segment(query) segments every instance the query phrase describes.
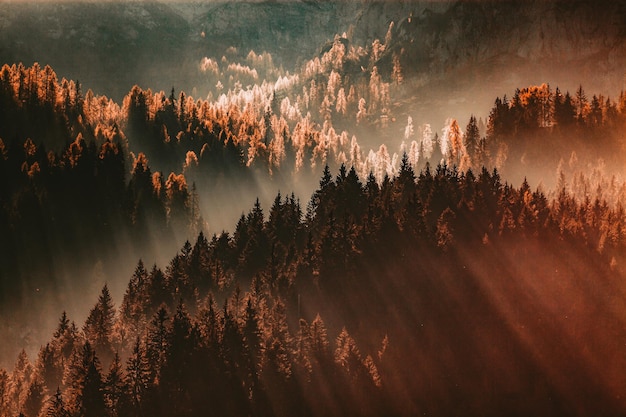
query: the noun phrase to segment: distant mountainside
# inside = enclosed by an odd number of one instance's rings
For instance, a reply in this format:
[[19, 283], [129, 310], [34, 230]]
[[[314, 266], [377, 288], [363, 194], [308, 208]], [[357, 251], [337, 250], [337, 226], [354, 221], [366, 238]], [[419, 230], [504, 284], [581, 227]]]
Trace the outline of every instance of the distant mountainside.
[[191, 61], [186, 63], [189, 28], [187, 21], [165, 5], [157, 3], [79, 3], [52, 3], [40, 4], [34, 3], [5, 3], [0, 8], [0, 59], [3, 63], [24, 62], [25, 66], [37, 62], [57, 68], [60, 76], [78, 80], [86, 87], [119, 100], [135, 83], [146, 84], [152, 83], [157, 84], [159, 79], [169, 78], [171, 83], [178, 83], [181, 64], [191, 65]]
[[148, 88], [169, 90], [172, 86], [190, 91], [204, 82], [197, 63], [205, 56], [221, 57], [230, 46], [235, 46], [243, 57], [251, 49], [270, 52], [275, 61], [288, 70], [314, 56], [337, 33], [349, 33], [354, 44], [368, 45], [377, 38], [383, 41], [390, 23], [394, 22], [393, 46], [381, 58], [381, 66], [390, 65], [392, 54], [401, 53], [407, 75], [419, 75], [420, 85], [436, 80], [448, 85], [491, 84], [490, 97], [514, 85], [545, 81], [576, 86], [582, 82], [589, 88], [610, 92], [622, 87], [625, 63], [623, 43], [626, 32], [625, 1], [449, 1], [433, 2], [360, 0], [355, 2], [290, 1], [200, 2], [92, 2], [4, 3], [0, 9], [0, 62], [11, 63], [22, 60], [27, 66], [35, 61], [53, 66], [61, 76], [80, 80], [86, 87], [119, 99], [136, 83]]
[[402, 51], [409, 67], [430, 77], [457, 75], [478, 83], [496, 79], [504, 81], [515, 78], [522, 82], [535, 79], [573, 84], [582, 83], [591, 88], [612, 91], [621, 88], [626, 60], [624, 46], [626, 31], [626, 3], [622, 1], [526, 1], [522, 2], [506, 1], [458, 1], [442, 12], [426, 10], [420, 14], [407, 17], [399, 21], [395, 46], [388, 53]]

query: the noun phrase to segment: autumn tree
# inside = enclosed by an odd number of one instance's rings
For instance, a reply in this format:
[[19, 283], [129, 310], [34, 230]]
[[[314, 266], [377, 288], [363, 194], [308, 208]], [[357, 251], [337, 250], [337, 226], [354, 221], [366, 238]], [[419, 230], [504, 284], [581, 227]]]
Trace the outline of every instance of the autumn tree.
[[23, 349], [19, 355], [16, 362], [8, 384], [9, 387], [7, 396], [10, 413], [13, 415], [17, 415], [23, 408], [28, 395], [28, 390], [32, 380], [33, 368], [25, 351]]

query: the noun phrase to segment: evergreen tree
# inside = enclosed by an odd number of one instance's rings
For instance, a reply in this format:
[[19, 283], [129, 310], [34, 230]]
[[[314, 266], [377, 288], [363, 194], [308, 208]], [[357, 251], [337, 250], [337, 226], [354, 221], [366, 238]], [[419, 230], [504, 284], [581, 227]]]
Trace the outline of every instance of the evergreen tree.
[[42, 380], [38, 377], [34, 377], [29, 385], [25, 400], [24, 402], [23, 411], [26, 416], [38, 416], [43, 406], [45, 397], [45, 386]]
[[477, 167], [474, 162], [477, 162], [477, 157], [480, 153], [479, 149], [480, 143], [480, 133], [477, 122], [476, 117], [472, 115], [467, 125], [464, 138], [465, 142], [465, 146], [467, 150], [469, 157], [472, 163], [472, 166]]
[[262, 269], [265, 265], [269, 250], [268, 238], [264, 228], [264, 215], [259, 200], [257, 199], [252, 210], [248, 214], [246, 219], [248, 239], [239, 259], [240, 267], [246, 277], [251, 277], [255, 271]]
[[[149, 399], [153, 399], [154, 402], [153, 407], [158, 407], [158, 400], [149, 396], [149, 391], [152, 387], [154, 383], [158, 383], [158, 380], [155, 381], [155, 374], [158, 375], [159, 370], [153, 370], [158, 364], [153, 364], [148, 361], [148, 357], [141, 343], [138, 337], [133, 347], [132, 352], [126, 363], [125, 379], [122, 386], [126, 388], [128, 395], [128, 404], [121, 404], [120, 410], [123, 410], [127, 405], [130, 415], [140, 416], [144, 415], [146, 410], [152, 408], [147, 404]], [[118, 399], [118, 406], [120, 400], [124, 398], [123, 396]]]
[[576, 119], [579, 125], [583, 125], [587, 117], [589, 110], [589, 104], [584, 90], [581, 84], [576, 91]]
[[109, 411], [109, 415], [113, 417], [121, 416], [125, 415], [123, 413], [127, 394], [126, 377], [123, 371], [119, 356], [116, 352], [114, 356], [106, 376], [103, 383], [104, 398], [106, 406]]
[[9, 381], [8, 400], [10, 414], [15, 415], [21, 411], [27, 398], [33, 372], [33, 368], [25, 351], [23, 349], [19, 355]]
[[148, 296], [149, 300], [148, 304], [149, 308], [147, 316], [150, 316], [156, 312], [162, 304], [170, 305], [173, 296], [168, 292], [168, 288], [166, 278], [162, 271], [154, 264], [148, 277]]
[[119, 338], [122, 348], [126, 349], [130, 339], [134, 335], [142, 333], [146, 323], [146, 311], [149, 306], [148, 281], [148, 273], [142, 260], [140, 259], [129, 282], [120, 307], [120, 315], [118, 323], [117, 336]]
[[36, 374], [42, 379], [43, 385], [47, 388], [47, 393], [51, 394], [56, 388], [61, 386], [63, 377], [64, 363], [63, 358], [60, 351], [56, 345], [52, 343], [48, 343], [40, 349], [37, 361], [35, 366]]
[[83, 330], [86, 338], [100, 357], [102, 357], [105, 364], [109, 364], [113, 357], [112, 337], [115, 318], [115, 309], [106, 283], [102, 289], [101, 293], [96, 304], [91, 310], [85, 322]]
[[4, 369], [0, 369], [0, 415], [6, 415], [10, 414], [9, 392], [10, 388], [10, 377]]
[[57, 388], [55, 393], [48, 401], [48, 405], [44, 415], [47, 417], [70, 417], [71, 413], [67, 410], [60, 388]]
[[54, 347], [60, 354], [60, 360], [63, 367], [69, 362], [72, 353], [81, 340], [78, 329], [75, 323], [69, 320], [65, 311], [64, 311], [60, 317], [57, 329], [54, 333], [52, 343]]
[[252, 401], [258, 401], [260, 395], [258, 384], [258, 375], [259, 371], [258, 367], [261, 357], [261, 332], [259, 325], [258, 314], [252, 303], [251, 297], [248, 297], [244, 314], [243, 320], [242, 337], [245, 348], [243, 354], [244, 359], [243, 364], [243, 373], [245, 386]]
[[454, 242], [454, 230], [453, 223], [456, 217], [455, 213], [449, 208], [446, 208], [441, 214], [437, 222], [436, 229], [437, 246], [445, 250], [449, 248]]
[[[163, 304], [154, 315], [151, 320], [147, 330], [146, 341], [146, 350], [145, 355], [150, 365], [150, 383], [157, 382], [161, 379], [161, 373], [166, 361], [166, 357], [170, 342], [169, 336], [170, 330], [169, 315], [166, 307]], [[138, 351], [138, 347], [139, 341], [136, 344], [136, 350]]]
[[210, 270], [210, 250], [208, 242], [203, 232], [200, 232], [191, 252], [189, 261], [190, 275], [196, 283], [199, 290], [206, 292], [213, 287], [213, 282]]
[[555, 92], [554, 112], [554, 116], [555, 122], [559, 127], [564, 128], [571, 125], [575, 121], [576, 115], [576, 110], [573, 104], [572, 98], [568, 92], [563, 96], [560, 90], [557, 88]]
[[175, 301], [177, 299], [182, 300], [193, 307], [196, 305], [195, 292], [196, 294], [196, 288], [189, 274], [189, 269], [187, 265], [187, 257], [182, 253], [176, 255], [170, 262], [166, 271], [167, 283], [170, 295]]
[[68, 408], [72, 413], [83, 416], [103, 416], [106, 412], [106, 408], [104, 399], [102, 375], [100, 369], [100, 363], [95, 352], [87, 340], [82, 347], [75, 350], [64, 381], [69, 391]]

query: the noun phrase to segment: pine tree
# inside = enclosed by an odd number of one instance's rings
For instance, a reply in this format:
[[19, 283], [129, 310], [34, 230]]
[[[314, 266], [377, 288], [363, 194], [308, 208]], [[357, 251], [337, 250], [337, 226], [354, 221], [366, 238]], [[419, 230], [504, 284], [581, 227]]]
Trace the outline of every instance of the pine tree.
[[572, 97], [568, 91], [563, 97], [558, 87], [555, 92], [554, 107], [554, 121], [557, 125], [562, 128], [569, 126], [575, 121], [576, 117], [576, 109], [573, 103]]
[[24, 403], [23, 410], [26, 416], [38, 416], [40, 411], [44, 405], [45, 393], [45, 386], [43, 382], [40, 377], [35, 376], [32, 380], [29, 386]]
[[275, 413], [279, 415], [289, 415], [294, 413], [293, 407], [297, 398], [294, 389], [294, 378], [292, 364], [291, 336], [288, 330], [286, 321], [285, 306], [281, 300], [276, 299], [270, 313], [268, 328], [265, 335], [264, 348], [261, 366], [261, 381], [264, 391], [268, 396], [269, 404], [275, 404]]
[[48, 405], [44, 415], [46, 417], [70, 417], [71, 415], [67, 409], [60, 389], [58, 387], [55, 393], [48, 401]]
[[40, 349], [37, 362], [35, 366], [36, 372], [41, 378], [44, 385], [47, 389], [47, 393], [51, 394], [56, 388], [61, 386], [63, 377], [64, 360], [57, 345], [52, 343], [48, 343]]
[[111, 417], [123, 416], [124, 406], [127, 393], [127, 386], [125, 381], [126, 377], [122, 369], [119, 355], [116, 353], [114, 356], [103, 384], [104, 398], [106, 406], [109, 411]]
[[453, 223], [456, 218], [455, 214], [450, 208], [446, 208], [441, 214], [437, 220], [436, 231], [437, 246], [445, 250], [447, 250], [454, 242], [454, 227]]
[[149, 298], [148, 291], [148, 273], [142, 260], [140, 259], [129, 282], [120, 307], [120, 315], [117, 327], [117, 336], [123, 349], [128, 348], [129, 340], [132, 336], [142, 333], [146, 323], [146, 311], [148, 307]]
[[197, 285], [199, 290], [203, 292], [208, 292], [212, 287], [213, 282], [210, 267], [210, 250], [208, 242], [203, 232], [200, 232], [191, 252], [189, 262], [190, 273]]
[[336, 339], [336, 347], [334, 355], [335, 361], [347, 374], [356, 380], [362, 366], [362, 360], [360, 352], [353, 338], [350, 336], [345, 327], [344, 327]]
[[90, 312], [85, 322], [83, 330], [86, 338], [100, 357], [102, 357], [105, 364], [109, 364], [113, 357], [112, 339], [115, 316], [115, 309], [106, 283], [102, 289], [101, 293], [96, 304]]
[[586, 119], [589, 112], [589, 104], [585, 93], [581, 84], [576, 91], [576, 118], [579, 125], [583, 125]]
[[[463, 139], [463, 135], [456, 119], [450, 119], [448, 127], [444, 130], [444, 134], [442, 137], [442, 153], [450, 166], [460, 167], [462, 159], [466, 152], [465, 145]], [[443, 145], [445, 143], [445, 148]]]
[[[181, 299], [192, 306], [196, 306], [195, 292], [196, 294], [196, 288], [189, 274], [189, 270], [187, 262], [187, 257], [183, 252], [174, 256], [170, 262], [166, 270], [167, 282], [171, 296], [175, 299]], [[190, 247], [187, 251], [191, 251]]]
[[480, 132], [478, 126], [477, 121], [474, 115], [472, 115], [467, 125], [465, 134], [464, 138], [465, 142], [465, 147], [469, 156], [472, 166], [476, 167], [475, 163], [477, 160], [477, 156], [480, 152], [479, 153]]
[[310, 378], [312, 370], [311, 352], [310, 354], [311, 346], [310, 327], [306, 320], [300, 317], [298, 331], [295, 337], [294, 345], [295, 355], [295, 362], [293, 367], [294, 371], [294, 378], [299, 381], [303, 381], [310, 382]]
[[162, 396], [164, 411], [170, 415], [177, 415], [181, 416], [190, 415], [192, 404], [192, 386], [196, 382], [193, 376], [194, 355], [197, 344], [196, 333], [182, 300], [178, 305], [172, 321], [165, 361], [161, 370], [161, 378], [159, 382], [159, 391]]
[[9, 393], [10, 387], [10, 378], [8, 374], [4, 369], [0, 369], [0, 415], [9, 415], [10, 413]]
[[[145, 355], [150, 365], [150, 383], [157, 383], [161, 378], [161, 373], [166, 361], [166, 356], [169, 349], [170, 339], [169, 340], [170, 327], [168, 311], [166, 307], [162, 305], [154, 315], [151, 320], [147, 330], [146, 341], [146, 350]], [[136, 343], [136, 351], [139, 350]]]
[[148, 406], [147, 402], [149, 389], [156, 383], [158, 383], [158, 379], [155, 380], [155, 374], [159, 376], [159, 370], [153, 370], [158, 364], [151, 365], [141, 343], [138, 337], [133, 346], [132, 352], [126, 363], [126, 367], [124, 383], [128, 394], [128, 407], [132, 414], [140, 416], [144, 415], [144, 411]]
[[75, 414], [87, 417], [103, 416], [106, 412], [104, 398], [102, 377], [100, 369], [100, 363], [93, 348], [87, 340], [82, 347], [75, 350], [72, 357], [72, 361], [69, 365], [67, 373], [64, 379], [64, 383], [68, 388], [69, 397], [68, 402], [68, 408]]
[[172, 295], [168, 292], [168, 288], [166, 278], [163, 272], [154, 264], [148, 277], [148, 297], [149, 301], [148, 304], [149, 308], [146, 315], [150, 316], [156, 312], [162, 304], [171, 305]]
[[168, 220], [168, 224], [173, 230], [177, 231], [184, 230], [186, 233], [191, 222], [190, 199], [190, 194], [188, 190], [186, 178], [183, 174], [176, 174], [172, 172], [168, 177], [165, 183]]
[[241, 270], [247, 277], [251, 277], [255, 271], [258, 271], [264, 267], [270, 247], [268, 237], [264, 228], [264, 215], [258, 197], [253, 208], [249, 213], [246, 220], [247, 228], [247, 233], [248, 239], [239, 260]]
[[19, 355], [9, 381], [9, 389], [8, 396], [10, 411], [11, 415], [17, 415], [22, 409], [28, 394], [28, 389], [30, 385], [33, 372], [33, 368], [31, 365], [25, 350], [22, 350]]
[[257, 312], [252, 303], [252, 298], [249, 296], [247, 301], [243, 319], [243, 327], [242, 332], [243, 342], [245, 346], [244, 353], [244, 380], [250, 396], [254, 397], [259, 395], [258, 391], [258, 375], [259, 371], [258, 367], [261, 357], [261, 331], [259, 327], [259, 321]]
[[73, 351], [80, 338], [76, 324], [68, 319], [66, 312], [64, 311], [60, 317], [57, 329], [54, 333], [52, 343], [59, 352], [61, 356], [61, 361], [64, 367], [72, 354]]

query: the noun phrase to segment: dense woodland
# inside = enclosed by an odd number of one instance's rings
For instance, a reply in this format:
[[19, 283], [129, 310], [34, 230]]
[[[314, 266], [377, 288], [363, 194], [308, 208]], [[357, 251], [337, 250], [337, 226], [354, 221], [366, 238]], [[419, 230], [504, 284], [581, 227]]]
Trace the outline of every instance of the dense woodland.
[[[261, 3], [258, 28], [230, 7], [190, 21], [160, 5], [27, 5], [38, 12], [13, 19], [8, 7], [2, 15], [8, 64], [0, 72], [0, 417], [295, 416], [552, 416], [625, 415], [626, 406], [626, 212], [626, 93], [610, 97], [578, 87], [571, 93], [549, 84], [521, 86], [470, 117], [466, 104], [525, 73], [573, 62], [571, 71], [544, 71], [564, 81], [564, 73], [605, 86], [619, 78], [624, 8], [620, 4], [460, 2], [444, 12], [409, 13], [380, 30], [380, 16], [391, 16], [409, 4], [366, 2], [354, 27], [327, 40], [308, 61], [300, 49], [291, 56], [284, 46], [327, 37], [322, 25], [313, 39], [299, 17], [313, 7], [333, 16], [337, 5], [310, 2], [296, 14], [283, 4]], [[60, 51], [74, 58], [55, 68], [61, 74], [106, 74], [109, 79], [88, 85], [58, 76], [51, 66], [16, 63], [35, 55], [43, 62]], [[241, 33], [240, 44], [271, 42], [277, 57], [227, 45]], [[421, 115], [424, 103], [467, 115], [448, 119], [433, 108]], [[166, 92], [135, 85], [146, 78], [166, 84]], [[222, 26], [206, 18], [226, 21], [224, 39], [210, 33]], [[115, 99], [91, 91], [105, 84]], [[606, 70], [606, 83], [588, 78]]]
[[[557, 166], [568, 173], [579, 198], [598, 197], [597, 187], [603, 183], [610, 187], [608, 201], [617, 202], [621, 183], [607, 174], [622, 163], [626, 147], [621, 127], [626, 123], [626, 99], [622, 93], [618, 102], [596, 95], [589, 101], [581, 86], [573, 97], [545, 85], [517, 90], [512, 99], [497, 99], [486, 124], [472, 116], [466, 127], [451, 118], [438, 136], [429, 125], [414, 126], [410, 116], [404, 132], [404, 140], [396, 153], [384, 144], [367, 154], [348, 132], [336, 133], [332, 123], [340, 125], [350, 117], [375, 130], [384, 118], [372, 110], [382, 91], [389, 88], [376, 69], [360, 87], [336, 72], [357, 58], [346, 58], [343, 44], [338, 37], [323, 57], [305, 64], [301, 82], [299, 76], [242, 89], [238, 84], [215, 101], [194, 99], [182, 93], [153, 93], [135, 86], [120, 106], [105, 97], [82, 92], [79, 82], [58, 79], [51, 67], [4, 66], [1, 72], [0, 159], [2, 202], [0, 209], [0, 230], [4, 236], [2, 294], [12, 295], [49, 281], [54, 272], [45, 267], [68, 253], [80, 253], [86, 264], [116, 256], [114, 248], [122, 246], [139, 255], [153, 256], [156, 242], [173, 240], [178, 245], [206, 228], [200, 201], [220, 200], [224, 206], [240, 202], [241, 194], [231, 195], [233, 189], [247, 190], [251, 202], [260, 191], [258, 183], [270, 182], [278, 189], [291, 190], [299, 183], [313, 183], [324, 165], [353, 167], [363, 183], [372, 172], [378, 185], [399, 173], [403, 153], [416, 173], [429, 162], [433, 168], [442, 162], [461, 171], [497, 168], [514, 179], [522, 172], [532, 176], [536, 166], [549, 167], [547, 172], [557, 172]], [[578, 174], [601, 161], [608, 169], [586, 182]], [[249, 61], [271, 66], [271, 57], [251, 55]], [[305, 109], [321, 108], [328, 102], [328, 112], [314, 116]], [[359, 108], [360, 96], [367, 97], [373, 108]], [[337, 88], [344, 83], [353, 91], [346, 96]], [[205, 65], [224, 77], [215, 61]], [[253, 70], [239, 65], [237, 71], [246, 73]], [[303, 97], [298, 93], [301, 83], [305, 85]], [[558, 190], [562, 184], [550, 184]]]
[[[180, 250], [166, 265], [146, 264], [139, 259], [122, 300], [114, 301], [106, 285], [84, 323], [75, 323], [63, 313], [53, 334], [34, 359], [22, 351], [13, 368], [0, 372], [0, 416], [47, 416], [340, 415], [472, 415], [617, 415], [626, 405], [618, 394], [626, 387], [624, 268], [626, 248], [626, 185], [600, 169], [586, 170], [602, 156], [609, 165], [623, 161], [626, 98], [587, 97], [581, 86], [574, 96], [546, 85], [520, 89], [510, 98], [497, 99], [486, 123], [471, 117], [465, 128], [452, 118], [438, 136], [429, 125], [414, 126], [410, 117], [397, 153], [383, 145], [366, 155], [353, 135], [335, 132], [335, 126], [379, 129], [389, 118], [389, 94], [402, 89], [401, 59], [379, 74], [373, 54], [385, 52], [383, 42], [367, 50], [346, 50], [346, 40], [338, 36], [321, 58], [308, 62], [299, 74], [243, 89], [227, 71], [259, 77], [254, 68], [209, 60], [203, 64], [222, 78], [228, 91], [214, 100], [133, 88], [121, 105], [82, 89], [79, 82], [58, 79], [51, 67], [4, 66], [0, 73], [0, 283], [4, 313], [23, 300], [30, 289], [56, 286], [54, 274], [45, 265], [113, 262], [121, 244], [135, 250], [180, 241]], [[259, 201], [229, 231], [209, 233], [201, 212], [200, 193], [219, 199], [224, 187], [248, 186], [260, 177], [284, 186], [284, 177], [315, 176], [324, 169], [318, 186], [306, 204], [293, 194], [279, 194], [265, 211]], [[555, 190], [508, 183], [500, 174], [519, 160], [557, 164], [561, 158]], [[273, 75], [267, 55], [248, 57]], [[368, 68], [351, 79], [346, 65]]]
[[[363, 184], [354, 170], [342, 167], [334, 178], [327, 167], [317, 189], [304, 211], [296, 198], [278, 195], [266, 216], [259, 203], [240, 219], [234, 231], [207, 238], [201, 232], [193, 245], [187, 242], [165, 268], [145, 265], [140, 259], [118, 308], [105, 287], [82, 327], [63, 314], [54, 333], [32, 364], [23, 351], [10, 374], [3, 371], [0, 383], [2, 415], [50, 416], [203, 415], [209, 412], [231, 415], [407, 415], [419, 411], [442, 415], [459, 413], [583, 414], [600, 409], [610, 415], [625, 405], [611, 394], [624, 387], [625, 359], [621, 351], [626, 335], [623, 329], [624, 286], [622, 282], [626, 235], [626, 218], [622, 205], [609, 205], [605, 199], [578, 201], [564, 187], [554, 200], [524, 184], [517, 189], [501, 181], [497, 170], [461, 173], [445, 166], [427, 167], [416, 176], [405, 156], [398, 175], [378, 184], [372, 174]], [[540, 357], [525, 342], [541, 350]], [[554, 378], [567, 370], [567, 379]], [[326, 313], [333, 323], [324, 324]]]

